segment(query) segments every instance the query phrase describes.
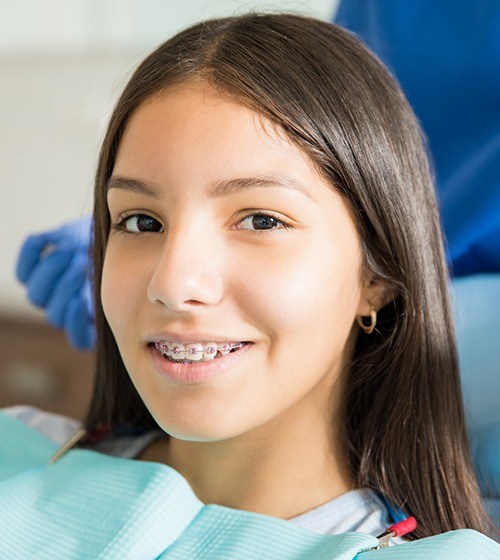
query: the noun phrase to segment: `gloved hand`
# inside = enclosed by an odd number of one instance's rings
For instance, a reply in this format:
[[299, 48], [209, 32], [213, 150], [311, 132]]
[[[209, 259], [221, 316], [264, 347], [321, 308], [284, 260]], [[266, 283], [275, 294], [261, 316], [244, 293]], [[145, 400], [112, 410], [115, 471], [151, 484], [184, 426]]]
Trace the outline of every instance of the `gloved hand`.
[[28, 298], [33, 304], [44, 309], [49, 323], [64, 330], [71, 344], [80, 349], [92, 349], [95, 344], [95, 331], [90, 263], [88, 256], [92, 223], [90, 218], [85, 218], [51, 231], [29, 236], [24, 242], [19, 255], [16, 270], [17, 280], [26, 285]]

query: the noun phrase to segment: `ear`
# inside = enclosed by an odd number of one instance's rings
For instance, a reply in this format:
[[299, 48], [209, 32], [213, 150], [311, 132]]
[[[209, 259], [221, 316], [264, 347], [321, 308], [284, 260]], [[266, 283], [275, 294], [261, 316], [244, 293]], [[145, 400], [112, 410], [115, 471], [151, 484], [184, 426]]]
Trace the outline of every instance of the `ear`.
[[395, 299], [397, 292], [394, 287], [390, 285], [389, 281], [381, 278], [375, 278], [371, 277], [366, 279], [364, 283], [357, 312], [357, 315], [364, 316], [369, 316], [372, 306], [377, 312], [383, 307]]

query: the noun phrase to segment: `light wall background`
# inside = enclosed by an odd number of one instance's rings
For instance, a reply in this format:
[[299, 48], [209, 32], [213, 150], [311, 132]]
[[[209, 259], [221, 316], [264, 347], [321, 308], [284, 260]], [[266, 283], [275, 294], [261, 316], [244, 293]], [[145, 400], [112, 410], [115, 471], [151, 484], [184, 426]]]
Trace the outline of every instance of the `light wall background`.
[[100, 141], [114, 102], [134, 67], [158, 44], [182, 28], [201, 19], [251, 11], [293, 11], [331, 20], [339, 0], [269, 1], [211, 0], [0, 0], [0, 314], [41, 315], [26, 300], [24, 289], [16, 282], [14, 274], [16, 258], [23, 240], [29, 234], [49, 229], [89, 213], [92, 205], [92, 183]]

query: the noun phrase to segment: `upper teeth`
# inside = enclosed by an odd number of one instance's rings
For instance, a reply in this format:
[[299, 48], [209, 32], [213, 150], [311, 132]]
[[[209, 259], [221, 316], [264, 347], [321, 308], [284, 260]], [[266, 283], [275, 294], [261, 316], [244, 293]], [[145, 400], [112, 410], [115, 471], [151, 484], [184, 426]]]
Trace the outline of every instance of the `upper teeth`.
[[177, 361], [183, 361], [187, 360], [192, 361], [206, 361], [214, 359], [218, 351], [224, 356], [234, 349], [240, 348], [244, 344], [241, 342], [209, 343], [194, 343], [185, 345], [181, 343], [176, 343], [168, 341], [155, 342], [155, 346], [164, 356]]

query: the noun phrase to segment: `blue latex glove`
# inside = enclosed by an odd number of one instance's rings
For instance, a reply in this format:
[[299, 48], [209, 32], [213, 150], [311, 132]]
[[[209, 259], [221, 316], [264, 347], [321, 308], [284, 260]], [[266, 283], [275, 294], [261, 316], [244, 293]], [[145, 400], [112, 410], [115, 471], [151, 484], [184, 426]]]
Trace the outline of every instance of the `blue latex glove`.
[[438, 194], [448, 246], [448, 257], [453, 275], [460, 276], [485, 272], [500, 272], [500, 4], [498, 0], [465, 1], [447, 0], [341, 0], [335, 20], [340, 24], [357, 33], [392, 70], [399, 80], [424, 128], [435, 164]]
[[28, 298], [33, 304], [45, 310], [48, 321], [55, 326], [64, 329], [71, 344], [80, 349], [92, 349], [95, 344], [95, 329], [92, 299], [92, 289], [88, 256], [91, 233], [91, 218], [86, 218], [63, 226], [55, 230], [28, 237], [23, 245], [18, 258], [16, 273], [18, 280], [26, 285]]

